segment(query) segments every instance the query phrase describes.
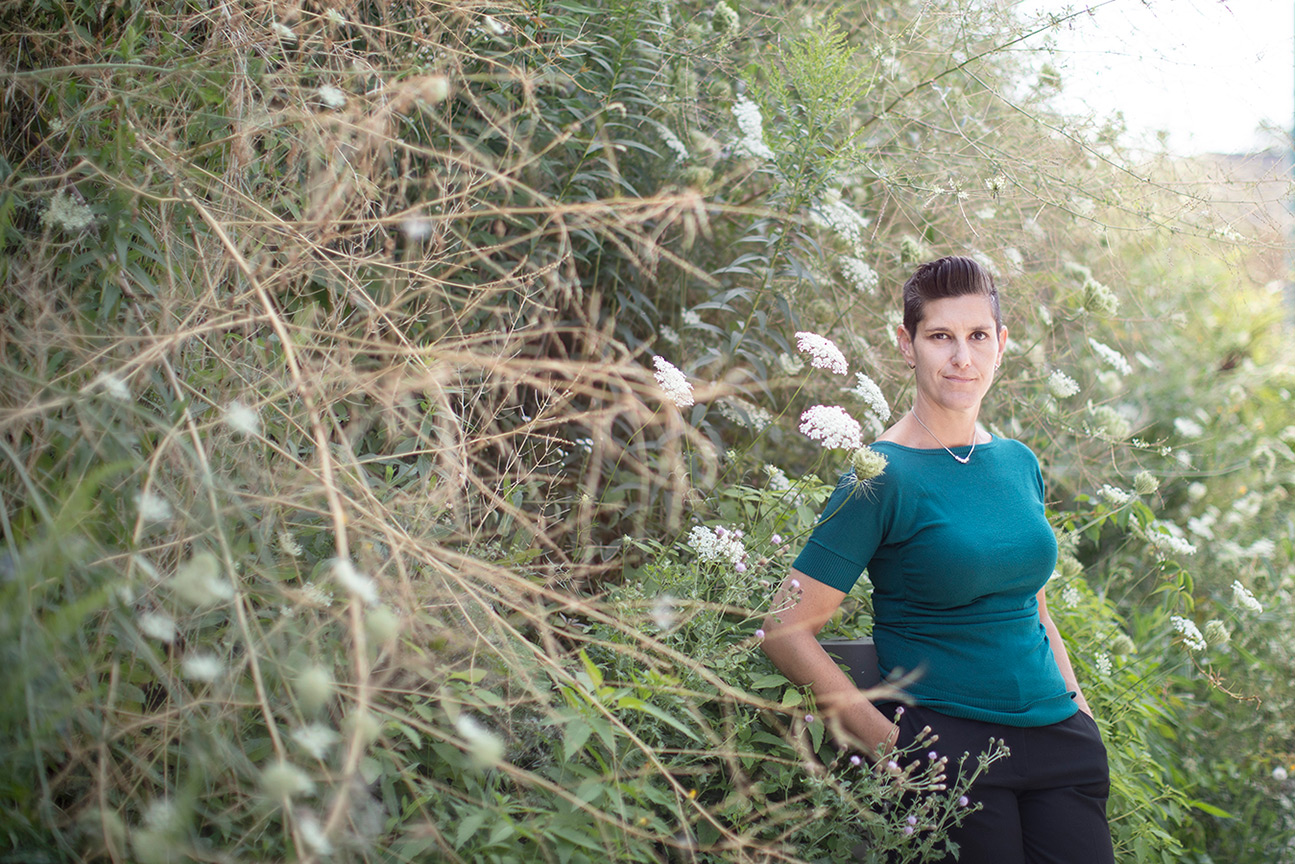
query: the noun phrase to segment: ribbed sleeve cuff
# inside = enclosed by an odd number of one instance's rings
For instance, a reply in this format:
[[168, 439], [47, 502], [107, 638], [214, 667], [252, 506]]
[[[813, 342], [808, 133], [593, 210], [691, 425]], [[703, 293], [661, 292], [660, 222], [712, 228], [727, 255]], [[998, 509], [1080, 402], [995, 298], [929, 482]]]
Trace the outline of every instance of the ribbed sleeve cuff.
[[824, 584], [846, 593], [851, 590], [863, 571], [863, 566], [840, 556], [811, 539], [797, 556], [793, 566], [806, 575]]

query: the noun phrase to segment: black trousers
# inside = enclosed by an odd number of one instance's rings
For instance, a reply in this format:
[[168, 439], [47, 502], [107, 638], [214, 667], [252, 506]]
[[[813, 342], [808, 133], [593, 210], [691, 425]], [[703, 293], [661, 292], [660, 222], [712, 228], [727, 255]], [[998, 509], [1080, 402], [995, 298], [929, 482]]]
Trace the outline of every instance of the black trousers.
[[[940, 738], [928, 748], [948, 757], [949, 785], [957, 778], [961, 754], [968, 753], [967, 767], [974, 769], [976, 755], [987, 750], [990, 738], [1004, 739], [1012, 755], [993, 763], [974, 783], [967, 797], [983, 806], [948, 835], [961, 847], [957, 864], [1113, 864], [1114, 858], [1106, 811], [1110, 785], [1106, 753], [1096, 722], [1082, 711], [1059, 723], [1040, 727], [1017, 727], [951, 717], [920, 706], [908, 706], [899, 721], [901, 748], [913, 742], [923, 727], [929, 726]], [[919, 758], [926, 760], [928, 747], [923, 747]]]

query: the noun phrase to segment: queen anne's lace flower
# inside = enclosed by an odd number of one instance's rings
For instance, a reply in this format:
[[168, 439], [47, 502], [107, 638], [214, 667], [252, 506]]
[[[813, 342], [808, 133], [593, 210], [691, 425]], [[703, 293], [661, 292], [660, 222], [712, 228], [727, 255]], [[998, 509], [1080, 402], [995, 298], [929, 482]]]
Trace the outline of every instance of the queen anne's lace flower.
[[874, 293], [879, 283], [878, 274], [865, 262], [858, 258], [850, 256], [842, 256], [839, 261], [841, 272], [854, 288], [861, 293]]
[[1225, 644], [1230, 641], [1231, 633], [1223, 622], [1218, 619], [1212, 619], [1206, 622], [1203, 631], [1204, 638], [1209, 645], [1214, 646]]
[[1079, 384], [1064, 372], [1060, 370], [1054, 370], [1049, 378], [1047, 384], [1050, 393], [1056, 398], [1061, 399], [1076, 395], [1080, 390]]
[[341, 738], [340, 734], [328, 726], [320, 723], [310, 723], [293, 730], [292, 735], [293, 740], [315, 759], [324, 759], [330, 750]]
[[863, 446], [861, 425], [840, 406], [815, 405], [806, 410], [801, 416], [800, 431], [808, 437], [820, 442], [825, 449], [838, 449], [857, 450]]
[[844, 375], [848, 373], [848, 365], [844, 355], [831, 339], [808, 331], [796, 332], [797, 347], [800, 352], [810, 354], [810, 365], [815, 368], [827, 369], [835, 374]]
[[688, 407], [694, 404], [693, 388], [681, 371], [667, 360], [659, 356], [654, 356], [653, 361], [657, 370], [654, 374], [655, 379], [669, 398], [679, 407]]
[[1151, 495], [1157, 492], [1159, 488], [1159, 480], [1148, 471], [1143, 470], [1138, 472], [1134, 479], [1134, 489], [1138, 495]]
[[231, 430], [253, 438], [260, 434], [260, 417], [256, 410], [236, 400], [229, 403], [224, 410], [223, 421]]
[[856, 481], [865, 483], [881, 475], [887, 466], [888, 461], [885, 455], [866, 445], [852, 452], [851, 461], [855, 474]]
[[1160, 520], [1154, 520], [1147, 527], [1145, 533], [1145, 540], [1157, 551], [1165, 554], [1192, 555], [1197, 552], [1197, 547], [1186, 540], [1181, 529], [1176, 525]]
[[741, 532], [717, 526], [713, 529], [703, 526], [696, 526], [691, 530], [686, 543], [697, 552], [699, 559], [705, 562], [713, 562], [726, 561], [735, 566], [743, 562], [748, 555], [742, 540]]
[[1090, 337], [1089, 342], [1094, 351], [1104, 363], [1123, 375], [1129, 375], [1132, 371], [1131, 365], [1121, 353], [1099, 341]]
[[1119, 299], [1110, 288], [1089, 276], [1085, 280], [1083, 286], [1083, 306], [1086, 311], [1098, 315], [1108, 317], [1115, 315], [1119, 308]]
[[220, 659], [213, 654], [203, 653], [186, 655], [181, 666], [184, 676], [189, 679], [212, 683], [223, 671], [223, 665]]
[[338, 88], [330, 85], [322, 85], [317, 89], [316, 94], [320, 101], [327, 107], [331, 109], [340, 109], [346, 106], [347, 98], [345, 93]]
[[1108, 405], [1098, 405], [1090, 407], [1089, 412], [1094, 424], [1094, 431], [1098, 434], [1109, 439], [1122, 440], [1128, 437], [1132, 431], [1128, 420], [1123, 417], [1116, 409]]
[[1192, 651], [1196, 652], [1203, 651], [1207, 648], [1207, 643], [1205, 638], [1193, 621], [1179, 616], [1171, 616], [1172, 625], [1176, 631], [1183, 635], [1184, 644]]
[[377, 588], [372, 578], [358, 571], [350, 561], [338, 558], [333, 560], [332, 567], [333, 574], [343, 589], [367, 603], [375, 603], [378, 599]]
[[855, 387], [846, 391], [860, 398], [872, 413], [882, 421], [888, 420], [891, 415], [891, 410], [879, 386], [868, 376], [862, 372], [856, 372], [856, 378], [857, 382]]
[[1099, 496], [1108, 502], [1118, 507], [1127, 503], [1131, 498], [1130, 493], [1108, 484], [1104, 484], [1098, 491]]
[[1253, 593], [1238, 580], [1235, 580], [1232, 584], [1233, 598], [1233, 603], [1251, 612], [1258, 614], [1263, 612], [1263, 606], [1255, 597]]
[[90, 207], [77, 201], [65, 190], [61, 190], [51, 199], [47, 208], [41, 215], [41, 223], [56, 226], [68, 233], [75, 234], [87, 229], [94, 221], [94, 214]]
[[747, 400], [734, 396], [722, 398], [717, 405], [722, 416], [738, 425], [750, 428], [757, 432], [763, 431], [773, 420], [772, 414], [767, 410]]
[[857, 256], [866, 252], [865, 230], [870, 224], [869, 220], [858, 213], [846, 203], [840, 199], [817, 205], [811, 212], [811, 217], [816, 223], [829, 229], [838, 235]]

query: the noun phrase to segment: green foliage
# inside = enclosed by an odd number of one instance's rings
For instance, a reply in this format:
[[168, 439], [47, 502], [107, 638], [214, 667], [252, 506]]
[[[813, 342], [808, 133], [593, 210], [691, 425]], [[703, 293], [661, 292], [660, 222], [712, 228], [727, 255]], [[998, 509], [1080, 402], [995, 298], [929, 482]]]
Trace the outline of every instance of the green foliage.
[[[862, 769], [758, 649], [757, 621], [844, 463], [796, 433], [804, 407], [840, 402], [875, 430], [907, 399], [907, 371], [891, 349], [899, 284], [920, 257], [970, 250], [1000, 274], [1013, 345], [985, 419], [1040, 452], [1064, 555], [1048, 598], [1112, 754], [1112, 824], [1122, 861], [1272, 861], [1289, 846], [1292, 690], [1292, 373], [1277, 300], [1252, 273], [1279, 273], [1261, 229], [1242, 239], [1209, 188], [1169, 161], [1126, 172], [1117, 139], [1048, 108], [1057, 77], [1018, 50], [1048, 28], [987, 3], [744, 4], [629, 0], [468, 6], [382, 0], [348, 7], [40, 2], [0, 9], [7, 111], [0, 134], [0, 517], [0, 655], [11, 673], [0, 680], [0, 837], [14, 860], [178, 860], [185, 858], [496, 861], [846, 860], [857, 844], [920, 861], [961, 811], [931, 770]], [[804, 365], [793, 335], [808, 328], [833, 338], [881, 396]], [[694, 384], [695, 404], [678, 411], [652, 379], [653, 353], [678, 365]], [[694, 531], [743, 531], [745, 560], [703, 560]], [[866, 634], [871, 608], [862, 588], [829, 626], [834, 634]], [[1215, 640], [1193, 651], [1188, 620]]]

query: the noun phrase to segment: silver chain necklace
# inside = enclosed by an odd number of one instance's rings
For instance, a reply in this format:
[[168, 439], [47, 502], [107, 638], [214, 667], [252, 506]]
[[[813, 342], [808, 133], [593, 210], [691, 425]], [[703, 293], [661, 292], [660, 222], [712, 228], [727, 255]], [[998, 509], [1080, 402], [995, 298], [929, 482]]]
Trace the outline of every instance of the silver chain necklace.
[[910, 409], [912, 415], [922, 427], [956, 461], [964, 465], [968, 463], [976, 447], [976, 434], [973, 429], [973, 442], [969, 451], [965, 456], [959, 456], [956, 454], [936, 436], [934, 432], [921, 420], [914, 410]]

